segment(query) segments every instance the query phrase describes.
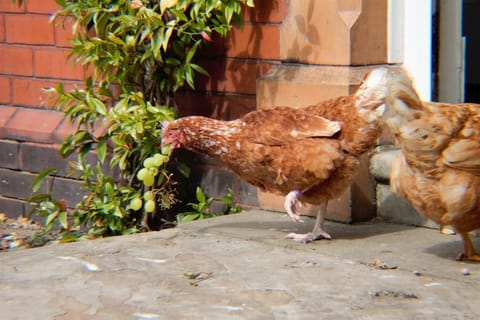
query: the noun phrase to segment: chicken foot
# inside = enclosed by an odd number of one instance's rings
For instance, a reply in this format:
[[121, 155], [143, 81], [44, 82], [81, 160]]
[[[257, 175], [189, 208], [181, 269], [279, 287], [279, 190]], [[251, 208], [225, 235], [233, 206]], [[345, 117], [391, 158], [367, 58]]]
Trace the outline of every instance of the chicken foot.
[[461, 260], [462, 261], [464, 260], [476, 262], [480, 262], [480, 254], [477, 253], [474, 247], [470, 237], [468, 233], [464, 232], [460, 233], [464, 244], [465, 252], [460, 254], [457, 256], [457, 260]]
[[327, 201], [326, 201], [315, 207], [317, 208], [317, 214], [315, 223], [312, 232], [307, 233], [305, 234], [291, 233], [287, 235], [287, 238], [292, 239], [298, 242], [304, 243], [308, 243], [321, 238], [329, 239], [330, 241], [331, 237], [323, 228], [323, 225], [325, 217], [327, 206]]

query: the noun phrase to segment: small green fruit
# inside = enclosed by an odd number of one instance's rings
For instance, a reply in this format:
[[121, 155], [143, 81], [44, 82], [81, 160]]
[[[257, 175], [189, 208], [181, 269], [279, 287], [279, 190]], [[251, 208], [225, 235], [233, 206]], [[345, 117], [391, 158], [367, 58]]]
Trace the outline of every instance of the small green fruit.
[[148, 169], [144, 168], [143, 168], [138, 171], [137, 176], [138, 180], [143, 181], [144, 181], [144, 180], [149, 174], [149, 173]]
[[155, 159], [153, 157], [149, 157], [144, 160], [143, 164], [145, 168], [150, 168], [155, 167]]
[[154, 195], [152, 191], [148, 191], [144, 193], [144, 199], [145, 201], [149, 201], [154, 199]]
[[155, 202], [152, 200], [148, 200], [147, 202], [146, 200], [145, 207], [145, 211], [149, 213], [153, 212], [155, 209]]
[[139, 198], [135, 198], [131, 200], [130, 204], [130, 208], [135, 211], [139, 210], [142, 206], [142, 200]]
[[144, 185], [148, 187], [149, 187], [153, 185], [155, 180], [154, 176], [153, 176], [149, 174], [143, 179], [143, 181]]

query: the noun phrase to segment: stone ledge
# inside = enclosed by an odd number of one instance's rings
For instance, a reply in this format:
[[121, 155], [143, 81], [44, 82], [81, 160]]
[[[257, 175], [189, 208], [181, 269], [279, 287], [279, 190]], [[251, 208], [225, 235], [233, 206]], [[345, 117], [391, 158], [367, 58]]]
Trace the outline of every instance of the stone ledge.
[[390, 177], [391, 167], [393, 160], [402, 152], [396, 149], [392, 150], [382, 151], [375, 154], [371, 157], [370, 166], [370, 172], [374, 178], [378, 181], [386, 182], [388, 183]]
[[60, 111], [41, 109], [26, 108], [6, 106], [0, 106], [0, 114], [2, 117], [0, 124], [0, 138], [3, 139], [44, 143], [57, 143], [62, 142], [67, 133], [66, 130], [57, 132], [66, 120], [64, 114]]

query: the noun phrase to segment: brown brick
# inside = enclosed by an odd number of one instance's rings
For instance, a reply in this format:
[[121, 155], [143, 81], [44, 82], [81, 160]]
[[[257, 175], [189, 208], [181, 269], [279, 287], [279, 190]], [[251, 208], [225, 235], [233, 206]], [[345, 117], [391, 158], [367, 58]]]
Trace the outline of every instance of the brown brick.
[[77, 180], [61, 178], [54, 178], [52, 182], [52, 196], [56, 199], [60, 200], [61, 199], [65, 200], [68, 207], [71, 208], [75, 207], [77, 203], [81, 201], [84, 195], [88, 194], [82, 187], [82, 182]]
[[8, 13], [17, 12], [25, 12], [25, 3], [24, 3], [20, 6], [17, 4], [12, 3], [12, 1], [0, 1], [0, 12], [10, 12]]
[[24, 201], [13, 198], [11, 198], [0, 196], [0, 213], [5, 213], [8, 217], [13, 218], [17, 218], [20, 216], [25, 215], [24, 208], [25, 201], [24, 203]]
[[7, 104], [11, 102], [11, 93], [10, 78], [0, 76], [0, 104]]
[[10, 139], [32, 141], [36, 142], [51, 143], [53, 142], [53, 132], [62, 120], [64, 116], [63, 113], [49, 110], [23, 109], [19, 109], [10, 119], [10, 120], [4, 127], [4, 136]]
[[19, 169], [19, 143], [14, 141], [4, 140], [0, 140], [0, 167], [4, 168], [15, 169]]
[[0, 168], [0, 195], [6, 197], [21, 199], [26, 200], [31, 196], [32, 192], [32, 181], [34, 177], [33, 174]]
[[67, 56], [70, 50], [69, 49], [51, 48], [39, 48], [34, 50], [34, 72], [35, 76], [40, 77], [64, 79], [83, 80], [83, 68], [81, 64], [74, 64], [72, 60], [67, 60]]
[[51, 14], [55, 12], [61, 8], [58, 4], [56, 4], [54, 0], [29, 0], [27, 1], [26, 2], [26, 10], [27, 12], [36, 13]]
[[8, 74], [25, 76], [29, 76], [33, 75], [33, 53], [31, 48], [23, 46], [14, 46], [0, 45], [0, 73], [4, 74]]
[[54, 38], [53, 25], [49, 23], [49, 16], [45, 15], [21, 14], [23, 15], [16, 14], [5, 16], [6, 41], [10, 43], [35, 44], [54, 44]]
[[53, 87], [57, 85], [57, 81], [52, 81], [42, 80], [30, 78], [14, 78], [13, 83], [12, 103], [16, 105], [37, 107], [41, 107], [50, 106], [52, 97], [47, 93], [43, 92], [42, 89]]
[[66, 172], [68, 171], [68, 161], [62, 158], [59, 153], [57, 145], [51, 144], [27, 143], [22, 143], [20, 146], [20, 153], [21, 165], [20, 169], [24, 171], [35, 172], [40, 172], [48, 168], [57, 168], [55, 175], [66, 176]]

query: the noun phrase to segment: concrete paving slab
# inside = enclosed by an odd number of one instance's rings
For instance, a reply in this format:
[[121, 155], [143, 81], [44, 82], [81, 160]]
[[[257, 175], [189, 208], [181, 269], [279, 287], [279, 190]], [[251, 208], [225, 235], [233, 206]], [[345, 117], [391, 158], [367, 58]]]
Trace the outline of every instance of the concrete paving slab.
[[335, 240], [323, 240], [308, 244], [300, 244], [284, 238], [287, 233], [309, 231], [314, 223], [310, 218], [304, 223], [293, 223], [283, 214], [254, 210], [245, 213], [185, 224], [175, 229], [68, 244], [53, 244], [41, 248], [20, 250], [0, 254], [0, 319], [13, 319], [478, 319], [480, 315], [480, 265], [454, 261], [455, 255], [463, 249], [459, 237], [442, 235], [436, 230], [403, 226], [378, 222], [365, 224], [350, 225], [328, 222], [325, 226]]

